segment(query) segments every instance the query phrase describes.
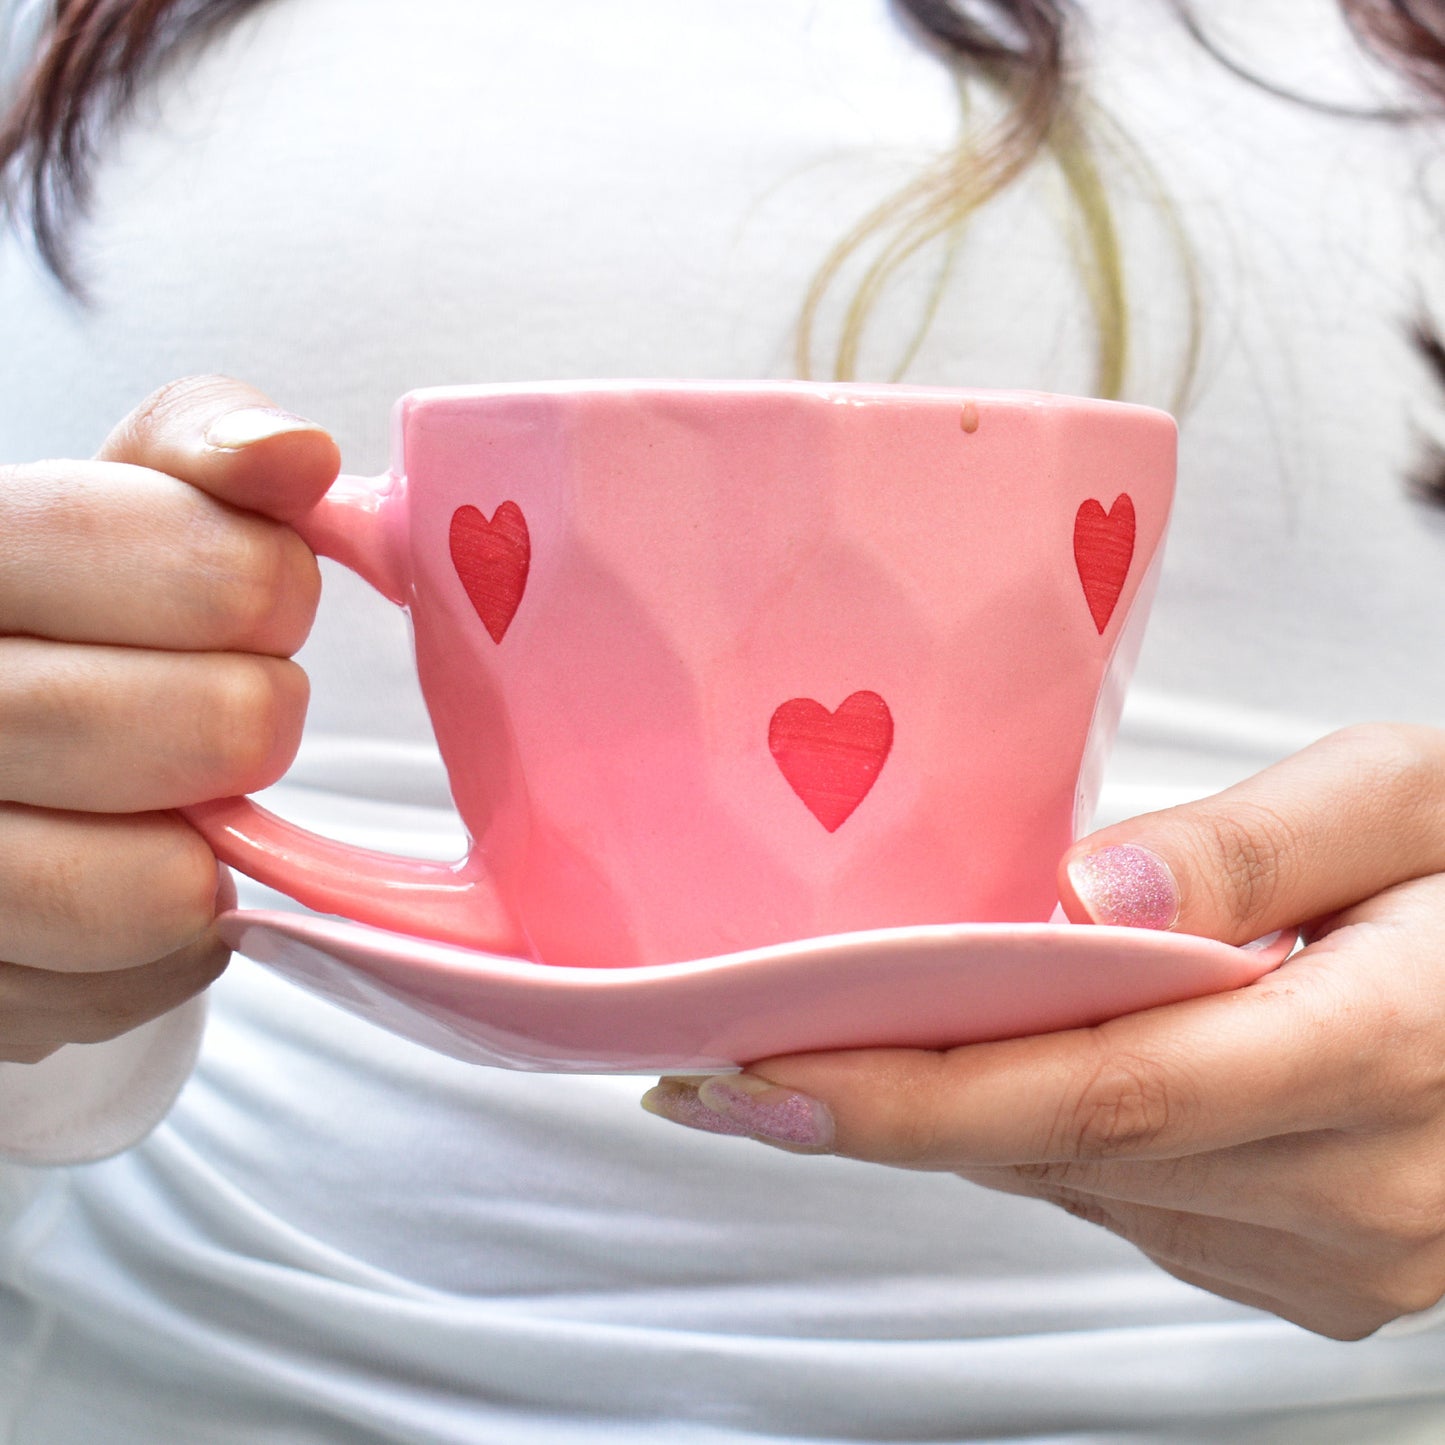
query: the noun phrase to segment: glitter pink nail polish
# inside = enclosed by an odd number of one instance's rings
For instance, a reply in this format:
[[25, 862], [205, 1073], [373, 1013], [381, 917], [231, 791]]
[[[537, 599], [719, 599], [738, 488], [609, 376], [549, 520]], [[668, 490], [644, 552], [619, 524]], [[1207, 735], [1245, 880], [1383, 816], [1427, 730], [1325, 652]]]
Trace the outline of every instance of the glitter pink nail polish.
[[833, 1142], [833, 1121], [827, 1108], [816, 1100], [750, 1075], [743, 1074], [708, 1078], [699, 1086], [699, 1097], [703, 1104], [742, 1126], [750, 1136], [763, 1141], [816, 1150], [826, 1150]]
[[1070, 884], [1096, 924], [1167, 930], [1178, 920], [1180, 905], [1178, 889], [1170, 869], [1158, 855], [1136, 844], [1109, 846], [1074, 859], [1066, 868]]
[[676, 1080], [665, 1080], [644, 1094], [640, 1102], [645, 1111], [689, 1128], [711, 1133], [744, 1137], [748, 1132], [745, 1127], [725, 1115], [707, 1107], [700, 1099], [695, 1084]]

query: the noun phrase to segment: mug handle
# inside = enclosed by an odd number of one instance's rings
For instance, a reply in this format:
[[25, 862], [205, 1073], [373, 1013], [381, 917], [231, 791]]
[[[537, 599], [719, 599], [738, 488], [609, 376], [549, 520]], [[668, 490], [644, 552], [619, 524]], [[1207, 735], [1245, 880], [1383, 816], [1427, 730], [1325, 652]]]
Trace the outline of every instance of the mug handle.
[[[525, 934], [482, 867], [475, 847], [458, 863], [445, 864], [348, 845], [302, 829], [245, 797], [232, 797], [179, 808], [223, 862], [311, 908], [391, 931], [520, 958], [533, 954]], [[409, 587], [406, 563], [404, 484], [393, 475], [367, 479], [341, 475], [315, 507], [291, 524], [317, 555], [340, 561], [397, 606], [407, 605]]]

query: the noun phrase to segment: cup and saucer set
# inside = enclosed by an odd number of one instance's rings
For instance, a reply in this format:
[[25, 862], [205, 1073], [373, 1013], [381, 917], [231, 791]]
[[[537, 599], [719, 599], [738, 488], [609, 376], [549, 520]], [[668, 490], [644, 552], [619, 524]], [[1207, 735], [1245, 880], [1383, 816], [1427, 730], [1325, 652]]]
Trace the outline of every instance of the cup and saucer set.
[[1176, 427], [1150, 408], [1034, 393], [850, 384], [621, 381], [435, 388], [409, 393], [394, 408], [392, 470], [380, 479], [343, 478], [296, 526], [314, 550], [352, 568], [410, 616], [419, 680], [471, 851], [454, 865], [388, 855], [316, 836], [239, 797], [185, 810], [224, 861], [314, 912], [231, 910], [219, 922], [228, 945], [344, 1008], [438, 1051], [488, 1066], [548, 1072], [714, 1074], [782, 1053], [883, 1046], [936, 1048], [1066, 1029], [1250, 983], [1282, 963], [1295, 939], [1283, 936], [1242, 948], [1174, 932], [1069, 923], [1058, 906], [1057, 862], [1090, 817], [1153, 592], [1175, 479]]

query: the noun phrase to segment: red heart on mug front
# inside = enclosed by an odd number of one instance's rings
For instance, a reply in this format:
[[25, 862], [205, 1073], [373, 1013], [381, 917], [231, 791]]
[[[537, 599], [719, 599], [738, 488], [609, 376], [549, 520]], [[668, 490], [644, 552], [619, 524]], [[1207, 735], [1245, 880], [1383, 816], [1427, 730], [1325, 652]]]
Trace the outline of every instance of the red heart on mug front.
[[1080, 506], [1076, 515], [1074, 531], [1074, 555], [1085, 598], [1098, 632], [1103, 635], [1116, 607], [1129, 571], [1135, 544], [1136, 522], [1134, 506], [1128, 494], [1119, 494], [1107, 515], [1099, 501], [1090, 499]]
[[872, 787], [890, 751], [893, 737], [893, 719], [884, 698], [871, 691], [858, 691], [849, 696], [833, 713], [813, 699], [795, 698], [776, 708], [769, 726], [769, 748], [788, 784], [830, 834], [845, 822]]
[[477, 615], [494, 641], [500, 643], [513, 619], [525, 589], [530, 561], [530, 539], [524, 515], [514, 502], [504, 500], [490, 520], [477, 508], [466, 504], [456, 510], [451, 521], [449, 541], [452, 562]]

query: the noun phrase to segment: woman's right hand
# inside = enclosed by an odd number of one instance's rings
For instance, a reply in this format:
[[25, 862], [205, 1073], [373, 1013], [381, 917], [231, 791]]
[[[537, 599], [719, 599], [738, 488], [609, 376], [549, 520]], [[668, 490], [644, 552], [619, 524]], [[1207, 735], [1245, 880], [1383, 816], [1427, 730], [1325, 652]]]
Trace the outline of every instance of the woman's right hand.
[[339, 471], [336, 445], [321, 428], [279, 411], [256, 390], [220, 376], [174, 382], [153, 394], [112, 432], [94, 461], [47, 461], [0, 468], [0, 946], [0, 1060], [35, 1063], [65, 1043], [110, 1039], [178, 1006], [218, 977], [229, 957], [212, 924], [235, 891], [206, 843], [174, 808], [265, 787], [283, 775], [298, 745], [308, 693], [304, 672], [290, 659], [310, 629], [320, 586], [310, 549], [286, 523], [316, 503]]

